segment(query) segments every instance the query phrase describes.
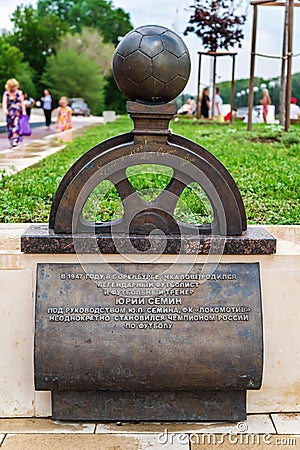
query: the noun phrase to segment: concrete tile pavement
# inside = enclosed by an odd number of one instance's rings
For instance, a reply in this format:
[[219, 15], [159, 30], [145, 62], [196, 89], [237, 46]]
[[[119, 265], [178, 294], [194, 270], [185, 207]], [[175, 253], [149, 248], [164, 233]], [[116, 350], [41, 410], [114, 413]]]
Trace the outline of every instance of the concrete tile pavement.
[[297, 437], [292, 437], [287, 435], [265, 436], [258, 435], [252, 438], [244, 436], [242, 441], [239, 437], [218, 435], [216, 434], [214, 438], [210, 440], [207, 435], [199, 436], [190, 436], [177, 435], [169, 442], [159, 443], [156, 437], [151, 435], [144, 436], [136, 435], [129, 435], [125, 436], [115, 435], [52, 435], [7, 435], [1, 448], [4, 450], [109, 450], [196, 450], [206, 448], [219, 448], [224, 450], [245, 448], [251, 450], [266, 450], [273, 448], [295, 450], [299, 449]]
[[[145, 432], [158, 433], [158, 434], [167, 432], [170, 433], [183, 433], [187, 434], [204, 433], [237, 433], [241, 431], [251, 433], [277, 433], [270, 416], [267, 414], [261, 414], [259, 415], [248, 415], [248, 419], [240, 424], [229, 422], [216, 422], [212, 423], [208, 422], [174, 423], [175, 422], [165, 423], [148, 423], [145, 427], [145, 423], [124, 423], [121, 428], [115, 424], [98, 424], [95, 433], [130, 433]], [[2, 430], [0, 426], [0, 433]]]
[[[300, 413], [293, 413], [295, 414], [290, 413], [284, 414], [286, 413], [281, 413], [279, 414], [271, 414], [271, 417], [274, 423], [277, 433], [279, 433], [300, 434]], [[299, 449], [300, 447], [300, 442], [299, 444]]]
[[214, 437], [209, 439], [208, 437], [202, 439], [200, 435], [197, 441], [193, 439], [190, 443], [190, 450], [199, 450], [205, 448], [215, 448], [215, 446], [221, 450], [243, 449], [252, 450], [267, 450], [274, 449], [299, 450], [300, 442], [299, 437], [286, 435], [241, 435], [237, 436], [231, 435], [223, 436], [225, 435], [215, 435]]
[[[8, 435], [5, 439], [1, 449], [6, 450], [77, 450], [124, 450], [149, 449], [154, 450], [158, 449], [167, 450], [171, 447], [161, 446], [153, 446], [150, 441], [147, 442], [134, 436], [121, 437], [116, 435], [104, 435], [100, 437], [95, 435], [58, 435], [60, 436], [54, 435]], [[189, 447], [185, 446], [185, 448], [181, 446], [179, 447], [172, 447], [174, 450], [189, 450]]]
[[300, 436], [299, 421], [300, 413], [276, 414], [249, 414], [246, 422], [234, 423], [127, 423], [117, 425], [116, 423], [94, 423], [86, 422], [82, 423], [62, 422], [53, 421], [48, 418], [8, 419], [0, 419], [0, 444], [1, 450], [68, 450], [151, 450], [197, 450], [201, 448], [211, 448], [215, 446], [225, 450], [236, 448], [266, 450], [270, 448], [300, 449]]
[[85, 423], [69, 422], [62, 422], [54, 421], [48, 418], [26, 418], [28, 419], [20, 418], [13, 419], [0, 419], [0, 429], [2, 434], [53, 434], [51, 433], [60, 434], [78, 434], [76, 433], [84, 434], [86, 433], [91, 434], [95, 434], [96, 425], [95, 423], [83, 422]]

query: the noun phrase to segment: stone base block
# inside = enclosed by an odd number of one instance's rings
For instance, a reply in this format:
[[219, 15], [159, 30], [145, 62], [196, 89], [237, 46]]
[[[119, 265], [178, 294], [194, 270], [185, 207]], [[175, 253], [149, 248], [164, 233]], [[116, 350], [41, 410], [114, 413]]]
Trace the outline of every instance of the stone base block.
[[135, 392], [131, 391], [122, 392], [118, 391], [61, 391], [52, 393], [52, 416], [54, 420], [71, 420], [80, 421], [84, 420], [103, 421], [227, 421], [241, 421], [246, 419], [246, 391], [160, 391]]

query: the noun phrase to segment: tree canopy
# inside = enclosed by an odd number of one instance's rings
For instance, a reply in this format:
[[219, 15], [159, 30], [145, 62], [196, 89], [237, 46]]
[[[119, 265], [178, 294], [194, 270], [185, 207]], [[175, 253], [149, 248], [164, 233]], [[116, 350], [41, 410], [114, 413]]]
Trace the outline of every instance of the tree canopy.
[[55, 55], [51, 55], [47, 60], [44, 73], [41, 80], [50, 90], [55, 97], [65, 96], [72, 97], [83, 97], [88, 103], [94, 114], [101, 114], [104, 108], [104, 91], [105, 81], [103, 75], [99, 72], [99, 68], [97, 62], [84, 55], [80, 55], [74, 50], [68, 50], [60, 49]]
[[101, 32], [105, 42], [110, 42], [117, 43], [119, 38], [123, 36], [132, 29], [132, 25], [130, 21], [130, 15], [120, 8], [114, 8], [112, 2], [108, 0], [38, 0], [38, 15], [43, 18], [45, 15], [54, 14], [63, 22], [68, 24], [71, 28], [73, 32], [80, 32], [83, 27], [87, 27], [94, 28]]
[[85, 27], [83, 27], [80, 33], [73, 34], [69, 32], [61, 38], [58, 49], [63, 50], [73, 50], [80, 56], [86, 57], [94, 61], [97, 65], [100, 73], [106, 77], [111, 73], [111, 63], [114, 51], [114, 45], [111, 43], [104, 43], [103, 37], [97, 30]]
[[17, 78], [20, 83], [22, 89], [32, 93], [32, 95], [35, 95], [35, 88], [32, 77], [32, 71], [30, 68], [28, 63], [22, 61], [24, 56], [22, 52], [16, 47], [10, 44], [6, 36], [0, 36], [0, 81], [1, 91], [4, 91], [4, 86], [8, 78]]
[[112, 80], [111, 61], [114, 49], [120, 38], [129, 32], [133, 28], [131, 23], [129, 14], [120, 8], [115, 8], [111, 0], [37, 0], [37, 7], [23, 5], [17, 6], [11, 18], [14, 31], [0, 35], [0, 83], [4, 84], [9, 77], [17, 77], [23, 89], [29, 92], [31, 96], [39, 96], [45, 87], [49, 87], [55, 96], [67, 95], [73, 97], [85, 97], [94, 113], [103, 111], [105, 99], [118, 106], [118, 112], [124, 112], [126, 101]]
[[216, 52], [219, 48], [228, 50], [231, 47], [237, 45], [241, 48], [241, 42], [244, 37], [242, 27], [246, 20], [246, 15], [239, 12], [244, 2], [243, 0], [195, 0], [194, 5], [190, 7], [193, 11], [186, 29], [184, 35], [193, 32], [201, 38], [204, 48], [210, 51]]
[[93, 113], [98, 114], [102, 112], [104, 108], [104, 89], [107, 83], [103, 79], [111, 73], [111, 61], [114, 49], [113, 43], [104, 43], [102, 37], [97, 30], [87, 28], [83, 28], [81, 32], [76, 34], [68, 33], [61, 38], [56, 54], [51, 55], [47, 60], [46, 66], [41, 80], [45, 86], [49, 87], [54, 96], [58, 98], [63, 95], [70, 97], [83, 97], [89, 104]]
[[10, 36], [10, 43], [22, 51], [25, 59], [36, 72], [37, 77], [41, 74], [44, 68], [47, 57], [55, 51], [55, 47], [58, 43], [60, 38], [69, 28], [67, 24], [62, 22], [55, 14], [49, 14], [39, 18], [38, 11], [31, 6], [24, 6], [22, 5], [17, 7], [12, 16], [12, 20], [14, 27], [13, 32]]

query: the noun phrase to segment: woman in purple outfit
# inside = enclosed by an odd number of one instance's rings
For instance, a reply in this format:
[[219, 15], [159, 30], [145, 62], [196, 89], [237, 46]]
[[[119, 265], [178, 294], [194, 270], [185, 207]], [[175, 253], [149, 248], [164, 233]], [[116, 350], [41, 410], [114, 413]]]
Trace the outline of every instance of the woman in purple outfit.
[[21, 114], [26, 115], [26, 110], [22, 91], [19, 90], [19, 84], [17, 80], [12, 78], [7, 81], [5, 87], [5, 91], [3, 95], [2, 104], [3, 111], [6, 116], [7, 128], [8, 134], [8, 138], [12, 147], [15, 147], [21, 142], [22, 138], [19, 133], [19, 118]]

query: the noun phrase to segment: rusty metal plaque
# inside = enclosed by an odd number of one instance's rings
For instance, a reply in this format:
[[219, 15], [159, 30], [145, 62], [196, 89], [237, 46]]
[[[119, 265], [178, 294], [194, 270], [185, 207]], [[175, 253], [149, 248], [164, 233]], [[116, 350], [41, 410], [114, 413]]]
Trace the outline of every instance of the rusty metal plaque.
[[[90, 405], [91, 392], [114, 398], [111, 402], [116, 410], [116, 396], [126, 393], [128, 411], [132, 411], [129, 402], [136, 403], [133, 395], [150, 396], [154, 392], [161, 397], [171, 392], [193, 393], [193, 406], [200, 391], [212, 391], [212, 402], [216, 397], [216, 391], [223, 392], [245, 391], [249, 389], [259, 389], [261, 384], [263, 357], [261, 293], [259, 263], [222, 263], [215, 268], [196, 263], [191, 267], [185, 264], [91, 264], [38, 264], [37, 275], [35, 344], [35, 384], [37, 390], [51, 390], [60, 394], [52, 396], [59, 399], [64, 391], [74, 391], [74, 398], [80, 396], [82, 405]], [[87, 417], [82, 410], [74, 419], [112, 419], [109, 410], [103, 417], [103, 408], [94, 408], [93, 417]], [[215, 420], [233, 419], [230, 403], [226, 403], [225, 411]], [[201, 419], [202, 413], [197, 415], [193, 409], [190, 420]], [[54, 405], [59, 411], [57, 418], [63, 419], [63, 412]], [[206, 414], [206, 420], [213, 420], [215, 416]], [[119, 417], [126, 421], [124, 409]], [[244, 406], [244, 394], [238, 396]], [[177, 420], [175, 416], [167, 420]]]

